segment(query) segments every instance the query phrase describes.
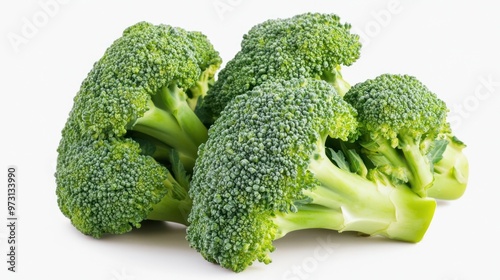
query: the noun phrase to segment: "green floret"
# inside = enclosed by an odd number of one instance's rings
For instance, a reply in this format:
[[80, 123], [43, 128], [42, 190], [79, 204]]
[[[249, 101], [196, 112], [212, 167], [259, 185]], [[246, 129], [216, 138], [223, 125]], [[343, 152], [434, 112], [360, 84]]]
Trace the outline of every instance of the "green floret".
[[187, 34], [192, 43], [196, 47], [195, 54], [198, 56], [199, 66], [202, 72], [195, 84], [190, 86], [187, 91], [188, 97], [188, 102], [192, 110], [194, 110], [200, 100], [203, 100], [207, 93], [209, 88], [215, 83], [215, 76], [222, 62], [218, 52], [213, 47], [205, 35], [200, 32], [196, 32], [192, 31]]
[[340, 22], [340, 18], [336, 14], [305, 13], [289, 18], [268, 20], [252, 27], [243, 38], [240, 51], [226, 65], [219, 73], [218, 79], [208, 93], [201, 109], [208, 111], [214, 121], [229, 101], [236, 96], [242, 94], [256, 86], [270, 80], [276, 80], [296, 78], [314, 78], [326, 80], [336, 88], [338, 93], [342, 95], [351, 87], [342, 77], [340, 70], [341, 65], [349, 66], [356, 61], [360, 54], [361, 45], [359, 41], [359, 36], [350, 33], [350, 24]]
[[343, 98], [357, 110], [361, 136], [358, 141], [374, 164], [389, 175], [404, 182], [408, 182], [416, 193], [423, 197], [427, 195], [427, 190], [431, 187], [434, 180], [432, 163], [427, 156], [428, 152], [434, 141], [438, 140], [440, 131], [446, 124], [446, 115], [448, 110], [445, 103], [441, 100], [415, 77], [407, 75], [398, 75], [384, 74], [373, 79], [354, 85]]
[[189, 216], [188, 239], [191, 245], [209, 261], [238, 272], [243, 270], [256, 260], [268, 264], [271, 260], [269, 254], [274, 250], [273, 241], [292, 231], [311, 228], [324, 228], [339, 231], [355, 231], [370, 235], [379, 235], [394, 239], [416, 242], [422, 238], [431, 221], [435, 207], [435, 200], [420, 197], [411, 191], [408, 186], [391, 181], [389, 177], [375, 169], [368, 170], [359, 155], [353, 150], [339, 150], [331, 153], [334, 159], [330, 160], [325, 149], [325, 140], [330, 137], [345, 141], [357, 133], [356, 112], [326, 81], [312, 79], [294, 79], [287, 81], [267, 82], [236, 98], [222, 111], [221, 115], [210, 129], [207, 142], [201, 145], [199, 156], [196, 162], [189, 193], [193, 200], [193, 209]]
[[64, 156], [59, 157], [57, 176], [58, 187], [56, 192], [60, 209], [64, 215], [71, 219], [72, 224], [82, 233], [98, 238], [105, 234], [120, 234], [128, 232], [134, 227], [140, 227], [140, 223], [146, 219], [165, 220], [185, 224], [191, 205], [187, 192], [188, 186], [181, 176], [178, 182], [165, 166], [160, 165], [153, 157], [144, 154], [139, 144], [132, 139], [122, 138], [117, 139], [111, 138], [103, 140], [88, 138], [73, 142], [61, 142], [60, 151]]
[[[180, 222], [186, 224], [186, 217], [180, 219], [175, 204], [181, 204], [184, 212], [191, 203], [187, 195], [188, 178], [193, 169], [199, 145], [207, 140], [208, 130], [192, 109], [199, 98], [204, 96], [221, 62], [219, 55], [203, 34], [165, 25], [155, 25], [145, 22], [141, 22], [127, 28], [123, 33], [105, 52], [101, 59], [95, 63], [74, 99], [74, 104], [62, 133], [62, 137], [58, 150], [58, 158], [56, 175], [58, 202], [62, 211], [80, 231], [96, 237], [106, 233], [122, 233], [130, 230], [132, 225], [137, 227], [143, 219], [150, 218]], [[110, 158], [120, 160], [115, 163]], [[176, 201], [169, 202], [170, 197]], [[152, 214], [153, 207], [156, 214]]]
[[186, 92], [192, 93], [191, 88], [198, 89], [200, 80], [208, 82], [211, 78], [205, 77], [204, 71], [214, 72], [213, 68], [221, 64], [217, 54], [208, 41], [203, 42], [203, 36], [198, 33], [191, 33], [182, 29], [165, 25], [155, 26], [144, 21], [126, 29], [122, 37], [115, 41], [95, 65], [83, 83], [79, 92], [75, 99], [71, 115], [80, 119], [81, 130], [85, 134], [91, 133], [94, 138], [106, 138], [110, 136], [122, 136], [132, 130], [144, 133], [160, 140], [188, 158], [195, 158], [198, 145], [206, 140], [206, 129], [189, 105], [190, 99]]

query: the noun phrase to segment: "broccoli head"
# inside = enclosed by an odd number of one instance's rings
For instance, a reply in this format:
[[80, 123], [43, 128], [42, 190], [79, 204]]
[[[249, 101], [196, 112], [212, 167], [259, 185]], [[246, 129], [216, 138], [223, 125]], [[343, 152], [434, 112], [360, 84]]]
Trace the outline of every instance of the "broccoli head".
[[357, 110], [358, 116], [360, 136], [357, 142], [362, 146], [362, 150], [373, 163], [377, 167], [388, 175], [404, 182], [408, 182], [414, 191], [421, 196], [426, 196], [434, 181], [432, 161], [427, 156], [436, 141], [440, 139], [439, 134], [447, 124], [446, 119], [448, 110], [445, 103], [441, 100], [415, 77], [407, 75], [384, 74], [375, 78], [354, 85], [343, 98]]
[[239, 52], [225, 66], [220, 72], [217, 80], [206, 96], [202, 106], [198, 109], [215, 120], [221, 111], [232, 98], [247, 91], [260, 84], [269, 80], [275, 80], [297, 78], [314, 78], [326, 80], [336, 88], [338, 93], [342, 95], [351, 87], [342, 77], [340, 71], [341, 64], [348, 66], [356, 61], [360, 54], [361, 45], [359, 41], [359, 36], [350, 32], [350, 24], [340, 22], [340, 18], [336, 14], [306, 13], [289, 18], [279, 19], [271, 19], [254, 26], [244, 35]]
[[83, 233], [97, 238], [101, 237], [104, 233], [119, 234], [130, 231], [132, 227], [140, 227], [140, 222], [146, 219], [165, 220], [185, 224], [191, 205], [191, 201], [187, 195], [187, 177], [179, 177], [177, 181], [167, 168], [158, 163], [153, 157], [144, 154], [139, 144], [131, 138], [117, 139], [112, 138], [104, 140], [89, 138], [85, 140], [62, 143], [64, 155], [59, 157], [58, 161], [57, 180], [58, 185], [57, 192], [60, 209], [71, 221], [75, 227]]
[[207, 129], [192, 109], [199, 98], [204, 96], [222, 60], [204, 34], [166, 25], [155, 25], [145, 22], [141, 22], [127, 28], [123, 33], [105, 52], [101, 59], [95, 63], [74, 99], [73, 107], [66, 122], [58, 149], [56, 176], [58, 204], [63, 214], [68, 217], [76, 228], [86, 234], [99, 237], [106, 233], [120, 234], [139, 226], [143, 219], [168, 220], [186, 224], [191, 202], [187, 194], [189, 180], [197, 155], [198, 146], [207, 140]]
[[268, 264], [271, 260], [269, 254], [274, 250], [273, 241], [293, 231], [311, 228], [322, 228], [340, 231], [353, 231], [411, 242], [420, 241], [433, 218], [435, 203], [434, 199], [418, 197], [408, 186], [395, 181], [376, 169], [368, 169], [359, 155], [353, 149], [333, 150], [325, 148], [325, 142], [329, 137], [345, 141], [357, 134], [356, 110], [339, 96], [334, 87], [324, 81], [315, 79], [294, 79], [285, 81], [268, 81], [237, 97], [226, 107], [210, 129], [207, 142], [201, 145], [194, 170], [189, 193], [193, 200], [193, 207], [188, 220], [187, 237], [192, 247], [199, 251], [205, 259], [237, 272], [242, 271], [256, 260]]

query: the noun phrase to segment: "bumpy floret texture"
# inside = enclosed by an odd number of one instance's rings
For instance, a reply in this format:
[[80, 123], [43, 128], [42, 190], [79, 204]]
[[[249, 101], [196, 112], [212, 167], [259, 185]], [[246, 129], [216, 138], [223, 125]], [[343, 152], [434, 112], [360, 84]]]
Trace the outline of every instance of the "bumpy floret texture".
[[403, 135], [419, 139], [427, 136], [431, 138], [436, 137], [442, 128], [446, 123], [446, 118], [447, 108], [445, 103], [441, 100], [423, 84], [413, 76], [407, 75], [382, 74], [374, 79], [365, 81], [355, 85], [351, 88], [344, 98], [349, 103], [358, 111], [358, 116], [361, 129], [372, 134], [372, 138], [382, 137], [390, 140], [392, 146], [395, 147], [399, 144], [398, 136]]
[[65, 156], [59, 159], [59, 166], [65, 166], [58, 169], [57, 184], [57, 196], [63, 199], [58, 200], [60, 208], [63, 214], [72, 220], [73, 225], [83, 233], [95, 237], [101, 237], [103, 233], [118, 234], [129, 232], [133, 227], [140, 227], [140, 223], [152, 209], [153, 205], [161, 201], [161, 199], [171, 191], [164, 184], [169, 172], [166, 168], [158, 164], [152, 157], [141, 155], [141, 149], [135, 141], [128, 139], [117, 139], [95, 140], [89, 138], [80, 142], [63, 143]]
[[272, 243], [276, 236], [278, 228], [272, 221], [274, 213], [292, 211], [296, 208], [294, 202], [304, 199], [301, 190], [314, 188], [318, 183], [307, 170], [317, 139], [329, 134], [345, 140], [356, 128], [355, 113], [352, 107], [348, 106], [328, 83], [317, 80], [295, 80], [278, 83], [266, 83], [245, 94], [238, 96], [227, 107], [209, 131], [209, 140], [200, 147], [200, 152], [191, 184], [190, 194], [193, 199], [193, 208], [189, 218], [188, 240], [206, 259], [238, 272], [256, 260], [269, 264], [268, 253], [274, 250]]
[[[167, 111], [170, 105], [157, 100], [161, 90], [165, 88], [188, 89], [198, 81], [205, 67], [220, 65], [220, 57], [205, 36], [198, 32], [190, 32], [183, 29], [166, 25], [155, 25], [145, 22], [140, 22], [126, 29], [121, 37], [114, 41], [100, 60], [95, 63], [74, 99], [73, 107], [62, 131], [62, 138], [59, 145], [56, 176], [58, 204], [63, 214], [67, 216], [78, 230], [98, 238], [107, 233], [117, 234], [127, 232], [133, 227], [139, 227], [140, 223], [160, 200], [167, 195], [173, 196], [177, 187], [172, 175], [167, 168], [169, 163], [156, 161], [130, 134], [129, 129], [152, 108], [151, 104]], [[150, 118], [150, 122], [169, 131], [165, 124], [155, 123], [156, 119]], [[173, 94], [182, 91], [173, 89]], [[182, 131], [176, 127], [174, 131]], [[174, 148], [166, 146], [166, 150]]]
[[220, 112], [231, 99], [269, 80], [300, 78], [319, 78], [331, 72], [339, 65], [351, 65], [359, 57], [361, 45], [359, 41], [359, 36], [350, 33], [351, 25], [340, 22], [340, 18], [336, 14], [306, 13], [289, 18], [268, 20], [253, 27], [245, 34], [241, 43], [241, 50], [227, 64], [219, 73], [218, 79], [207, 95], [204, 106], [211, 112], [215, 119]]
[[192, 33], [180, 28], [163, 25], [153, 25], [144, 21], [128, 28], [123, 32], [123, 36], [116, 40], [107, 50], [104, 55], [96, 64], [83, 83], [79, 92], [75, 98], [71, 116], [78, 119], [82, 132], [91, 134], [96, 138], [106, 138], [110, 136], [121, 136], [126, 134], [128, 128], [135, 120], [143, 115], [148, 109], [147, 103], [158, 90], [173, 83], [180, 88], [188, 89], [197, 81], [202, 71], [202, 67], [220, 59], [217, 53], [202, 34], [196, 32]]

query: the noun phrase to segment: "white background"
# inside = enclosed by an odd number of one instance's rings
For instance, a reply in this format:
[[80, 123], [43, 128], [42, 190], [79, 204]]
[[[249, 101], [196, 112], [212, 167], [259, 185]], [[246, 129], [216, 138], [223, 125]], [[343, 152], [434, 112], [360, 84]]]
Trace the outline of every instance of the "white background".
[[[2, 1], [0, 5], [0, 47], [1, 51], [0, 98], [1, 129], [0, 162], [0, 279], [87, 279], [102, 280], [197, 279], [422, 279], [439, 280], [500, 279], [500, 186], [498, 162], [500, 155], [498, 140], [500, 101], [500, 25], [499, 8], [495, 1], [407, 1], [403, 0], [357, 1], [257, 1], [253, 0], [125, 1], [39, 0], [35, 1]], [[455, 134], [468, 144], [466, 151], [470, 161], [470, 183], [464, 196], [458, 201], [439, 203], [434, 219], [423, 241], [415, 245], [322, 230], [313, 230], [293, 233], [275, 242], [276, 248], [271, 265], [256, 264], [242, 273], [236, 274], [205, 261], [185, 240], [183, 227], [154, 222], [128, 234], [95, 240], [79, 233], [60, 212], [56, 204], [54, 174], [60, 133], [80, 84], [94, 63], [127, 26], [143, 20], [157, 24], [164, 23], [206, 33], [226, 62], [237, 52], [242, 35], [253, 25], [269, 18], [287, 17], [308, 11], [334, 12], [353, 25], [353, 29], [362, 35], [364, 44], [361, 57], [352, 67], [342, 69], [346, 80], [353, 84], [386, 72], [411, 74], [417, 77], [449, 104]], [[8, 165], [17, 165], [19, 178], [18, 199], [18, 273], [7, 272], [6, 171]]]

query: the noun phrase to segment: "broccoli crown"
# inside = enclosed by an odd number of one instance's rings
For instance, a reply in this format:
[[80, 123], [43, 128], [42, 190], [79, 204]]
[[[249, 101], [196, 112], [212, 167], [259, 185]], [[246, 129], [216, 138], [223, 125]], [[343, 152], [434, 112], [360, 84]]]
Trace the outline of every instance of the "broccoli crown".
[[148, 101], [162, 88], [173, 84], [180, 88], [187, 89], [195, 84], [205, 67], [214, 64], [220, 64], [220, 57], [205, 36], [197, 32], [190, 32], [180, 28], [166, 25], [155, 25], [145, 22], [140, 22], [128, 28], [123, 32], [123, 36], [118, 39], [108, 48], [103, 56], [95, 65], [82, 84], [80, 91], [75, 98], [73, 110], [71, 116], [77, 118], [83, 133], [90, 133], [96, 138], [106, 138], [113, 135], [118, 136], [124, 135], [129, 127], [148, 110]]
[[169, 172], [166, 168], [158, 164], [152, 157], [143, 155], [138, 143], [130, 139], [117, 139], [113, 138], [104, 140], [88, 138], [79, 142], [65, 141], [61, 144], [60, 151], [65, 156], [59, 157], [57, 173], [57, 193], [59, 206], [63, 214], [70, 219], [75, 227], [83, 233], [98, 238], [104, 233], [118, 234], [130, 231], [132, 226], [139, 227], [141, 222], [153, 208], [153, 206], [172, 190], [166, 187], [164, 183]]
[[[185, 209], [156, 207], [162, 198], [187, 199], [185, 168], [192, 168], [197, 151], [197, 144], [206, 140], [207, 130], [188, 105], [186, 90], [197, 83], [206, 68], [220, 66], [220, 58], [206, 37], [198, 32], [189, 32], [177, 27], [140, 22], [124, 30], [123, 35], [106, 50], [102, 58], [95, 63], [74, 99], [74, 104], [64, 128], [58, 150], [56, 177], [58, 203], [61, 210], [81, 232], [97, 237], [107, 233], [117, 234], [126, 232], [135, 227], [156, 209], [167, 215], [155, 214], [156, 218], [184, 222], [178, 212]], [[182, 205], [189, 206], [189, 200]], [[180, 187], [179, 180], [184, 183]]]
[[425, 137], [435, 138], [446, 123], [446, 115], [448, 110], [445, 103], [441, 100], [415, 77], [407, 75], [403, 75], [383, 74], [373, 79], [354, 85], [343, 98], [357, 110], [360, 130], [368, 133], [373, 138], [381, 137], [389, 140], [393, 148], [398, 146], [402, 136], [418, 139]]
[[305, 13], [289, 18], [268, 20], [253, 27], [244, 35], [241, 45], [241, 50], [227, 64], [220, 72], [217, 80], [206, 96], [204, 105], [215, 118], [231, 99], [266, 81], [271, 80], [298, 78], [319, 78], [330, 75], [340, 65], [350, 65], [359, 58], [361, 45], [359, 41], [359, 36], [350, 33], [351, 25], [341, 23], [339, 18], [336, 14]]
[[337, 94], [332, 86], [321, 80], [294, 79], [287, 81], [267, 82], [236, 98], [225, 108], [220, 117], [210, 129], [208, 141], [201, 145], [191, 184], [190, 194], [193, 200], [193, 208], [189, 217], [188, 238], [192, 247], [196, 249], [208, 260], [235, 271], [241, 271], [256, 259], [265, 263], [270, 263], [268, 253], [274, 250], [272, 242], [279, 233], [279, 228], [273, 221], [274, 213], [296, 211], [296, 202], [308, 199], [301, 191], [315, 188], [319, 183], [308, 170], [309, 161], [313, 158], [317, 142], [329, 135], [346, 140], [356, 129], [355, 111]]

